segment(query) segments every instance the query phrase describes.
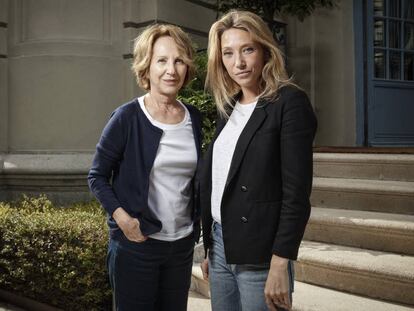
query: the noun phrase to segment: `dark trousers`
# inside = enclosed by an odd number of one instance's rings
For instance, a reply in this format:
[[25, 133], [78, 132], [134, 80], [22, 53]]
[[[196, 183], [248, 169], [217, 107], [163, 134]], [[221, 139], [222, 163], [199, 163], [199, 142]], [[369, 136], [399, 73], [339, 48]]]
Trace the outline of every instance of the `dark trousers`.
[[190, 236], [176, 241], [171, 242], [149, 239], [141, 243], [132, 242], [123, 237], [116, 239], [111, 239], [109, 244], [107, 262], [111, 286], [113, 291], [117, 311], [186, 311], [189, 287], [190, 287], [194, 244], [194, 237], [192, 233]]

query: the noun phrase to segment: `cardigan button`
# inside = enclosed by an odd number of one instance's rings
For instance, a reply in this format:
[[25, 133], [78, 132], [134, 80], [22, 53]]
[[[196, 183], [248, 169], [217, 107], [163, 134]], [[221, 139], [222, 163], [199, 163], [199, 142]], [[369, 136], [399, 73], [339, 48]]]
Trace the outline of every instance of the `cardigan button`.
[[242, 218], [241, 216], [241, 220], [243, 223], [247, 223], [248, 221], [248, 219], [247, 218], [243, 216]]
[[247, 192], [248, 189], [247, 186], [243, 185], [241, 187], [241, 191], [243, 192]]

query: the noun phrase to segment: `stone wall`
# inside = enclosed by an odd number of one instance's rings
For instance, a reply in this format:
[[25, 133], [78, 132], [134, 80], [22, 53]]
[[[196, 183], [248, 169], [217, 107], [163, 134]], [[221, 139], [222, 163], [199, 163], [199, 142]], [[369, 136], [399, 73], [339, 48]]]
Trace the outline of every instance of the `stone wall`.
[[335, 9], [317, 9], [313, 15], [307, 18], [303, 23], [292, 18], [288, 18], [288, 66], [298, 82], [308, 93], [315, 108], [319, 123], [316, 138], [316, 145], [331, 146], [356, 146], [356, 117], [354, 43], [353, 16], [353, 6], [352, 1], [339, 1]]

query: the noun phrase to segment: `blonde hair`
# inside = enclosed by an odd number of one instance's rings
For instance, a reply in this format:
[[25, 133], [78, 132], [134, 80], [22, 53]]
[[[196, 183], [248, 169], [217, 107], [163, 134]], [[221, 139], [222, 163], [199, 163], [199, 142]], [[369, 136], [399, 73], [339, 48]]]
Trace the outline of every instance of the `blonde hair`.
[[177, 26], [169, 24], [155, 24], [146, 28], [134, 41], [132, 69], [136, 77], [137, 82], [140, 87], [146, 90], [150, 90], [149, 72], [153, 51], [153, 46], [157, 39], [163, 36], [169, 36], [174, 40], [182, 57], [184, 62], [187, 66], [187, 71], [183, 86], [185, 86], [192, 78], [195, 71], [195, 67], [193, 61], [193, 57], [194, 51], [191, 40], [187, 34], [182, 29]]
[[229, 106], [233, 106], [233, 102], [232, 98], [241, 91], [240, 86], [231, 79], [224, 66], [222, 61], [221, 38], [224, 31], [231, 28], [240, 29], [249, 32], [255, 42], [259, 43], [263, 49], [265, 58], [265, 64], [262, 70], [261, 81], [260, 80], [261, 92], [260, 97], [272, 99], [277, 97], [278, 91], [281, 87], [289, 84], [293, 84], [287, 74], [282, 53], [278, 47], [269, 28], [261, 18], [253, 13], [246, 11], [231, 10], [220, 19], [213, 24], [209, 32], [208, 51], [208, 58], [206, 82], [206, 88], [212, 93], [219, 113], [223, 116], [228, 117], [228, 110]]

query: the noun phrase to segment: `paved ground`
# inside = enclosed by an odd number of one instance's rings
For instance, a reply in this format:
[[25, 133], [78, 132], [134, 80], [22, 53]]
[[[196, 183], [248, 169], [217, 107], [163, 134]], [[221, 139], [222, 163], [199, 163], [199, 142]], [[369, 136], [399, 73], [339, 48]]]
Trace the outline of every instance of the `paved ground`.
[[0, 311], [26, 311], [24, 310], [16, 307], [6, 303], [0, 302]]
[[[199, 294], [192, 291], [190, 291], [189, 295], [188, 306], [187, 311], [210, 311], [211, 307], [210, 300]], [[25, 310], [0, 301], [0, 311], [25, 311]]]
[[195, 292], [191, 291], [190, 291], [189, 295], [187, 311], [209, 311], [211, 310], [211, 306], [210, 299], [207, 298]]

